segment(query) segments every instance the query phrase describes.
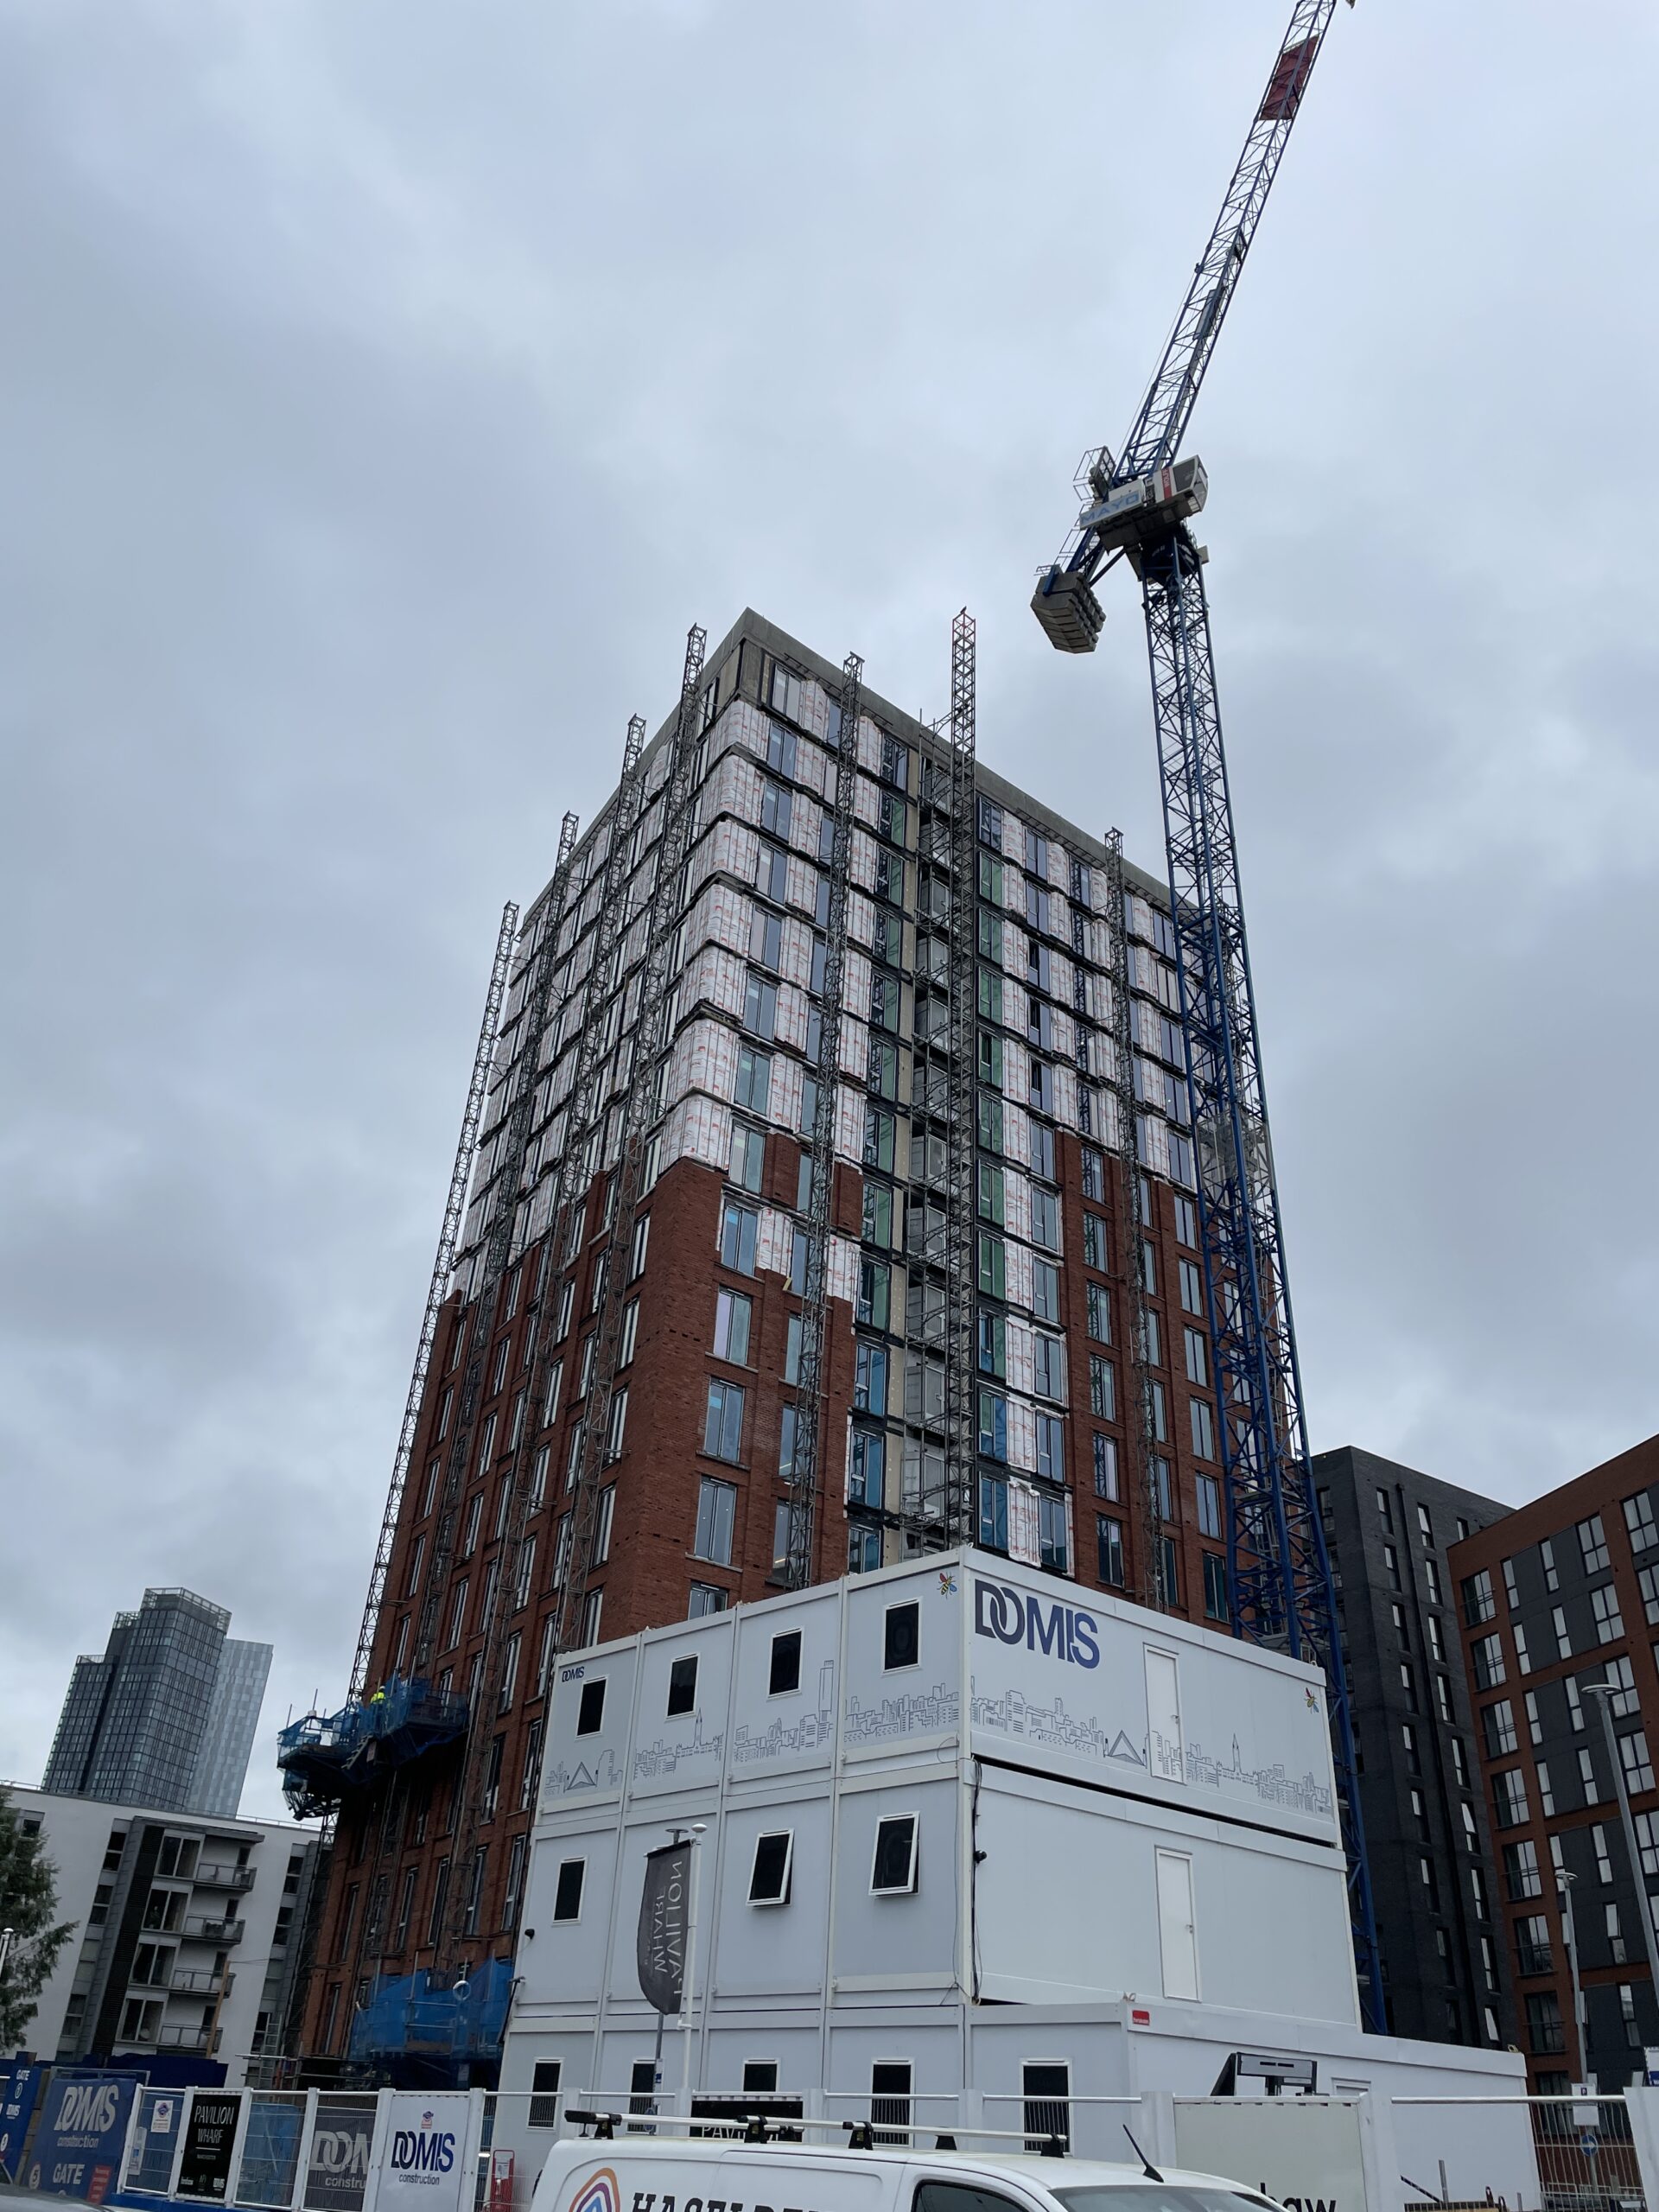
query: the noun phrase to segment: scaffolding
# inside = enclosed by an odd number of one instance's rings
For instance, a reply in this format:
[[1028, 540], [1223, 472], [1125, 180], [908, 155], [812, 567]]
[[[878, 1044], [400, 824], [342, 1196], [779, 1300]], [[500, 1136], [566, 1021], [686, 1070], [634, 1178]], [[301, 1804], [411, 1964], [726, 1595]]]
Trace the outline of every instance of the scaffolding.
[[[671, 988], [677, 970], [686, 865], [695, 820], [702, 708], [702, 676], [707, 632], [695, 625], [688, 635], [680, 702], [671, 737], [654, 878], [645, 912], [645, 953], [637, 1020], [631, 1046], [619, 1048], [618, 1073], [623, 1088], [613, 1184], [607, 1198], [610, 1236], [599, 1262], [598, 1303], [601, 1316], [569, 1521], [569, 1534], [554, 1611], [556, 1647], [565, 1651], [588, 1641], [588, 1590], [601, 1496], [601, 1475], [620, 1446], [611, 1431], [623, 1316], [640, 1199], [651, 1185], [646, 1135], [662, 1111]], [[601, 1131], [591, 1140], [594, 1173], [607, 1165]], [[579, 1141], [576, 1131], [567, 1130], [567, 1150]]]
[[806, 1255], [793, 1453], [789, 1484], [786, 1580], [790, 1588], [803, 1588], [814, 1579], [817, 1502], [822, 1483], [823, 1404], [828, 1357], [828, 1274], [841, 1067], [841, 1036], [847, 926], [846, 914], [861, 709], [862, 660], [850, 652], [843, 664], [838, 704], [824, 969], [820, 1000], [820, 1032], [809, 1197]]
[[1174, 1599], [1164, 1572], [1161, 1545], [1162, 1505], [1158, 1478], [1159, 1449], [1154, 1408], [1140, 1204], [1141, 1183], [1134, 1065], [1133, 957], [1129, 944], [1121, 830], [1112, 827], [1105, 837], [1114, 1058], [1112, 1150], [1119, 1170], [1117, 1212], [1128, 1373], [1123, 1424], [1126, 1440], [1133, 1436], [1135, 1465], [1124, 1472], [1133, 1481], [1141, 1539], [1138, 1594], [1142, 1603], [1159, 1610], [1169, 1610]]
[[940, 1541], [944, 1548], [972, 1540], [976, 1528], [977, 1439], [975, 1353], [975, 1055], [977, 893], [975, 870], [976, 671], [976, 626], [964, 607], [953, 621], [950, 724], [950, 861], [947, 1185], [945, 1316], [945, 1499]]
[[519, 910], [510, 901], [504, 910], [432, 1274], [350, 1681], [350, 1699], [359, 1699], [366, 1686], [375, 1639], [440, 1314], [448, 1294], [502, 1010], [506, 997]]

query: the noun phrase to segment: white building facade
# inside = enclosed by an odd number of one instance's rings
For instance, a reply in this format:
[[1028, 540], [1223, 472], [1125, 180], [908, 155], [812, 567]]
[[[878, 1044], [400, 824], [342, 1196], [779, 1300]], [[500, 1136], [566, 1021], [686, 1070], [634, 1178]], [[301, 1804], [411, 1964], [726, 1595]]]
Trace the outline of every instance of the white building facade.
[[45, 2060], [118, 2056], [217, 2062], [232, 2088], [245, 2081], [249, 2061], [275, 2048], [291, 1999], [320, 1834], [312, 1827], [164, 1812], [13, 1786], [10, 1804], [26, 1831], [41, 1834], [55, 1873], [58, 1918], [75, 1923], [26, 2032], [28, 2047]]
[[639, 1988], [636, 1935], [647, 1853], [702, 1822], [690, 2030], [667, 2024], [662, 2087], [675, 2096], [773, 2095], [833, 2119], [912, 2113], [918, 2124], [1020, 2127], [1032, 2100], [1207, 2094], [1234, 2050], [1266, 2045], [1314, 2057], [1322, 2088], [1466, 2094], [1515, 2088], [1522, 2070], [1509, 2056], [1368, 2037], [1360, 2030], [1322, 1678], [1315, 1669], [971, 1549], [855, 1578], [598, 1649], [563, 1668], [553, 1701], [502, 2086], [608, 2097], [652, 2087], [657, 2018]]

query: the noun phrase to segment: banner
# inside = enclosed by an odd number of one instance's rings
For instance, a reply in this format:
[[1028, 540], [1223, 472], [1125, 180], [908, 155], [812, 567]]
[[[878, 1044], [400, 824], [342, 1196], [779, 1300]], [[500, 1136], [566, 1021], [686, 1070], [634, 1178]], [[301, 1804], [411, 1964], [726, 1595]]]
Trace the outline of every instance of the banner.
[[38, 2063], [19, 2062], [10, 2072], [0, 2092], [0, 2182], [16, 2182], [30, 2120], [40, 2093], [43, 2068]]
[[319, 2101], [308, 2164], [303, 2199], [305, 2212], [361, 2212], [371, 2163], [377, 2109], [376, 2095], [326, 2093]]
[[426, 2212], [461, 2212], [464, 2191], [467, 2212], [471, 2212], [475, 2177], [467, 2172], [466, 2157], [471, 2104], [468, 2093], [395, 2093], [391, 2100], [378, 2202], [385, 2204], [389, 2192], [411, 2211], [416, 2203]]
[[28, 2188], [35, 2192], [83, 2199], [100, 2205], [118, 2176], [139, 2084], [133, 2076], [58, 2075], [52, 2082], [28, 2171]]
[[221, 2094], [198, 2090], [194, 2095], [186, 2126], [183, 2152], [175, 2191], [177, 2196], [223, 2202], [227, 2196], [232, 2159], [242, 2101], [237, 2093]]
[[653, 1850], [646, 1858], [637, 1936], [637, 1966], [640, 1987], [648, 2002], [661, 2014], [677, 2014], [681, 2009], [690, 1901], [692, 1843], [686, 1840]]

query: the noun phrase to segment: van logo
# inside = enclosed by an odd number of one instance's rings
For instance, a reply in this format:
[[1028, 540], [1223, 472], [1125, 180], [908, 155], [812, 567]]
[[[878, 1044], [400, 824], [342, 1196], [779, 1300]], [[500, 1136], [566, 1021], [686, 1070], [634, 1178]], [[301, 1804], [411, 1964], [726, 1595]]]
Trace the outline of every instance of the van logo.
[[611, 2169], [604, 2168], [596, 2171], [584, 2181], [579, 2183], [570, 2204], [569, 2212], [619, 2212], [620, 2191], [616, 2176]]
[[1027, 1649], [1050, 1654], [1086, 1670], [1096, 1668], [1100, 1658], [1096, 1623], [1091, 1614], [1058, 1600], [1046, 1603], [1039, 1596], [975, 1577], [975, 1632], [1008, 1645], [1024, 1644]]

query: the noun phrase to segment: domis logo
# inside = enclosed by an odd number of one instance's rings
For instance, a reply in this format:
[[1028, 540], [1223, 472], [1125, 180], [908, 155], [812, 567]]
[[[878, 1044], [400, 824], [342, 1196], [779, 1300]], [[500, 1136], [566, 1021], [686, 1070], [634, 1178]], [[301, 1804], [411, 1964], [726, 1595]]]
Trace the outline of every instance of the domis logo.
[[55, 2121], [56, 2131], [62, 2134], [76, 2133], [103, 2134], [113, 2127], [118, 2113], [118, 2090], [115, 2083], [70, 2083], [65, 2087]]
[[429, 2109], [423, 2113], [419, 2130], [397, 2130], [393, 2133], [391, 2164], [396, 2171], [447, 2175], [454, 2168], [455, 2156], [455, 2136], [452, 2131], [435, 2129], [433, 2113]]
[[1097, 1626], [1092, 1615], [1057, 1600], [1050, 1602], [1011, 1586], [975, 1578], [975, 1628], [977, 1634], [1007, 1643], [1049, 1653], [1084, 1669], [1094, 1669], [1099, 1663]]

